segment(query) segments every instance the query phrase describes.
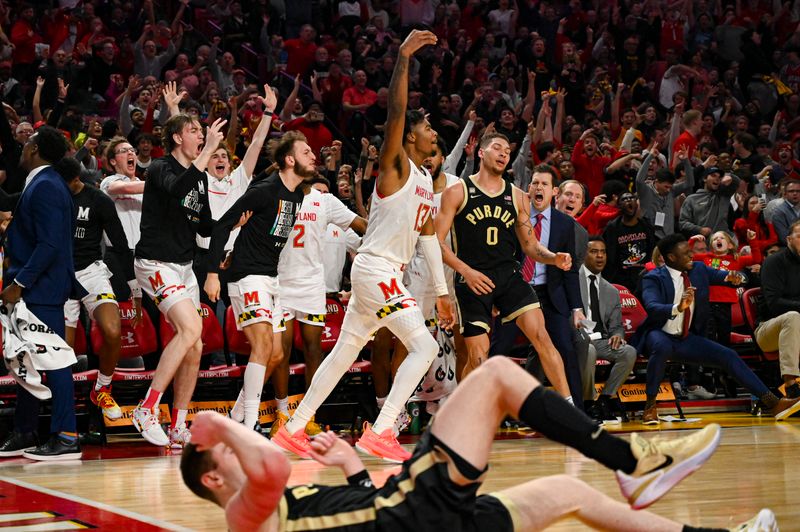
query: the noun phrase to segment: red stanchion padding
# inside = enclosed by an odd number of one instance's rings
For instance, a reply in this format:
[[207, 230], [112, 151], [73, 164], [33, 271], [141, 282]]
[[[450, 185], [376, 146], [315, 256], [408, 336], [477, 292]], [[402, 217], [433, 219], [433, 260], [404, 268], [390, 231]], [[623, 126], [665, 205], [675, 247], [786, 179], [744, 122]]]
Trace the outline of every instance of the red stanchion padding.
[[[224, 339], [222, 327], [213, 311], [208, 305], [201, 303], [200, 311], [202, 319], [202, 329], [201, 338], [203, 345], [202, 354], [204, 355], [223, 350], [224, 346]], [[162, 313], [159, 322], [159, 328], [161, 340], [161, 350], [174, 338], [175, 331]]]
[[[131, 358], [148, 355], [157, 351], [158, 347], [156, 332], [155, 328], [147, 312], [143, 311], [142, 320], [137, 326], [133, 327], [135, 312], [131, 301], [120, 301], [119, 310], [121, 321], [121, 349], [120, 358]], [[103, 344], [103, 337], [100, 329], [96, 322], [92, 322], [90, 333], [93, 351], [98, 354]]]
[[228, 348], [230, 352], [246, 355], [251, 354], [251, 347], [246, 337], [242, 331], [238, 331], [236, 327], [236, 317], [231, 306], [226, 309], [224, 332], [228, 343]]
[[88, 353], [88, 347], [86, 331], [83, 324], [79, 319], [77, 326], [75, 337], [75, 342], [74, 351], [76, 355], [84, 355]]
[[637, 329], [647, 318], [647, 314], [641, 302], [626, 287], [616, 284], [612, 285], [619, 290], [623, 326], [625, 331], [625, 339], [627, 340], [631, 338]]
[[[332, 350], [339, 338], [346, 308], [340, 301], [329, 297], [326, 301], [326, 313], [323, 331], [321, 337], [321, 347], [323, 353], [328, 353]], [[303, 350], [303, 341], [300, 329], [295, 322], [293, 334], [293, 347], [298, 350]]]

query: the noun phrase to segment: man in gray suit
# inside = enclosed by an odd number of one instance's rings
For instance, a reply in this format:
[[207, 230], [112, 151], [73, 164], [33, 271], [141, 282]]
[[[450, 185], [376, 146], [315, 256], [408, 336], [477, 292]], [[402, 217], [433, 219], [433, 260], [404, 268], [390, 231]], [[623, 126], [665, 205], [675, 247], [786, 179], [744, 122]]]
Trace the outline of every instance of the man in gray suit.
[[585, 261], [579, 272], [579, 281], [586, 318], [596, 323], [592, 331], [581, 330], [577, 336], [576, 349], [583, 382], [584, 397], [587, 402], [595, 396], [595, 363], [597, 358], [608, 360], [613, 364], [610, 375], [597, 401], [590, 405], [586, 405], [586, 412], [600, 423], [615, 423], [627, 417], [616, 395], [618, 390], [633, 369], [637, 354], [635, 348], [625, 342], [619, 294], [618, 290], [602, 277], [601, 273], [606, 265], [606, 245], [601, 237], [589, 237]]

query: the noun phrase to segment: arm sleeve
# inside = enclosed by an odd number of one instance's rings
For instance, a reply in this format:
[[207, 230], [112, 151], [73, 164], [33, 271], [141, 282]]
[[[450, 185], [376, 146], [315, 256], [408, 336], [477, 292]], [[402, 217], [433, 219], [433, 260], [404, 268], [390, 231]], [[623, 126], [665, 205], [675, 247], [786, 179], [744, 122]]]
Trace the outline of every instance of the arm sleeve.
[[695, 182], [694, 176], [695, 172], [694, 168], [687, 158], [683, 163], [686, 177], [683, 183], [677, 184], [673, 187], [672, 192], [673, 196], [677, 196], [683, 193], [691, 194], [694, 190]]
[[647, 314], [655, 320], [665, 319], [666, 320], [673, 319], [673, 305], [672, 301], [665, 303], [660, 300], [659, 278], [649, 274], [643, 278], [642, 285], [642, 293], [643, 303]]
[[72, 218], [72, 203], [54, 184], [44, 180], [38, 186], [31, 198], [30, 204], [36, 242], [33, 252], [27, 262], [16, 276], [15, 280], [25, 287], [33, 286], [42, 273], [46, 270], [55, 262], [62, 259], [63, 243], [63, 238], [71, 238]]
[[464, 148], [468, 140], [474, 126], [474, 121], [468, 121], [455, 145], [446, 158], [442, 169], [444, 172], [454, 174], [459, 161], [463, 153]]
[[699, 234], [702, 227], [693, 222], [693, 204], [687, 200], [682, 206], [679, 217], [679, 226], [682, 231], [689, 231], [695, 234]]
[[231, 207], [213, 226], [209, 248], [209, 258], [208, 271], [214, 273], [218, 273], [220, 263], [222, 260], [225, 252], [224, 247], [227, 242], [232, 229], [245, 211], [252, 211], [256, 214], [264, 204], [262, 195], [257, 187], [255, 188], [249, 188], [242, 197], [234, 203]]
[[197, 185], [198, 181], [206, 179], [205, 173], [192, 164], [179, 175], [172, 172], [170, 168], [165, 164], [157, 166], [157, 171], [148, 176], [156, 179], [156, 186], [164, 190], [174, 197], [183, 198]]
[[135, 279], [133, 267], [134, 258], [128, 246], [127, 238], [118, 215], [113, 201], [106, 194], [99, 194], [97, 205], [99, 209], [102, 228], [114, 249], [121, 254], [125, 264], [125, 270], [126, 282]]

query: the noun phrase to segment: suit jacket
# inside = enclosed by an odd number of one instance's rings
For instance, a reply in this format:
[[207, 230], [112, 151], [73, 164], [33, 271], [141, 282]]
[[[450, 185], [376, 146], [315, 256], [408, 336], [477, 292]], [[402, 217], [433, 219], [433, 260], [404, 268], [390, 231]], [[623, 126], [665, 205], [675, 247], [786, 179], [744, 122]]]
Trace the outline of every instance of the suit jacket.
[[21, 195], [8, 230], [7, 239], [7, 255], [10, 260], [10, 265], [5, 277], [6, 284], [15, 280], [23, 286], [22, 297], [28, 305], [63, 305], [71, 294], [85, 293], [75, 279], [73, 261], [74, 207], [71, 194], [62, 176], [51, 167], [46, 167], [37, 174]]
[[551, 301], [558, 313], [567, 316], [571, 316], [571, 309], [583, 308], [578, 280], [578, 271], [581, 264], [576, 260], [575, 231], [576, 220], [552, 207], [548, 249], [553, 252], [562, 252], [569, 253], [573, 258], [572, 268], [566, 272], [552, 265], [546, 266], [547, 290]]
[[[644, 306], [648, 316], [644, 323], [640, 326], [633, 338], [631, 343], [641, 352], [648, 332], [655, 329], [661, 329], [668, 320], [675, 319], [672, 315], [675, 294], [674, 285], [666, 266], [660, 266], [645, 275], [642, 280], [642, 297]], [[727, 285], [724, 280], [728, 272], [711, 268], [700, 262], [694, 262], [693, 267], [689, 272], [690, 283], [695, 289], [695, 306], [690, 325], [690, 332], [702, 336], [706, 336], [706, 326], [710, 315], [709, 290], [709, 285]]]
[[[607, 332], [606, 337], [617, 335], [624, 339], [625, 333], [622, 323], [621, 302], [620, 304], [619, 290], [601, 276], [598, 280], [598, 292], [600, 312], [601, 315], [599, 319], [603, 324]], [[579, 280], [584, 312], [587, 316], [590, 306], [590, 297], [588, 287], [588, 279], [583, 269], [579, 270]], [[598, 317], [594, 316], [591, 319], [598, 321]]]

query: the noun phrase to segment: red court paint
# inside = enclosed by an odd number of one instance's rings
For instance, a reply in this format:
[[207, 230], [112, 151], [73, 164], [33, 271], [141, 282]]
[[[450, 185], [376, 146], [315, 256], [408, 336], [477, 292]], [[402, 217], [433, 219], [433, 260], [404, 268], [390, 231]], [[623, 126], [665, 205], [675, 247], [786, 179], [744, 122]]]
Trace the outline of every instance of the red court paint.
[[57, 530], [82, 529], [139, 531], [148, 532], [166, 530], [180, 530], [180, 528], [145, 516], [79, 497], [59, 492], [7, 477], [0, 477], [0, 532], [6, 527], [14, 527], [18, 530], [25, 530], [26, 526], [39, 525], [31, 530]]

